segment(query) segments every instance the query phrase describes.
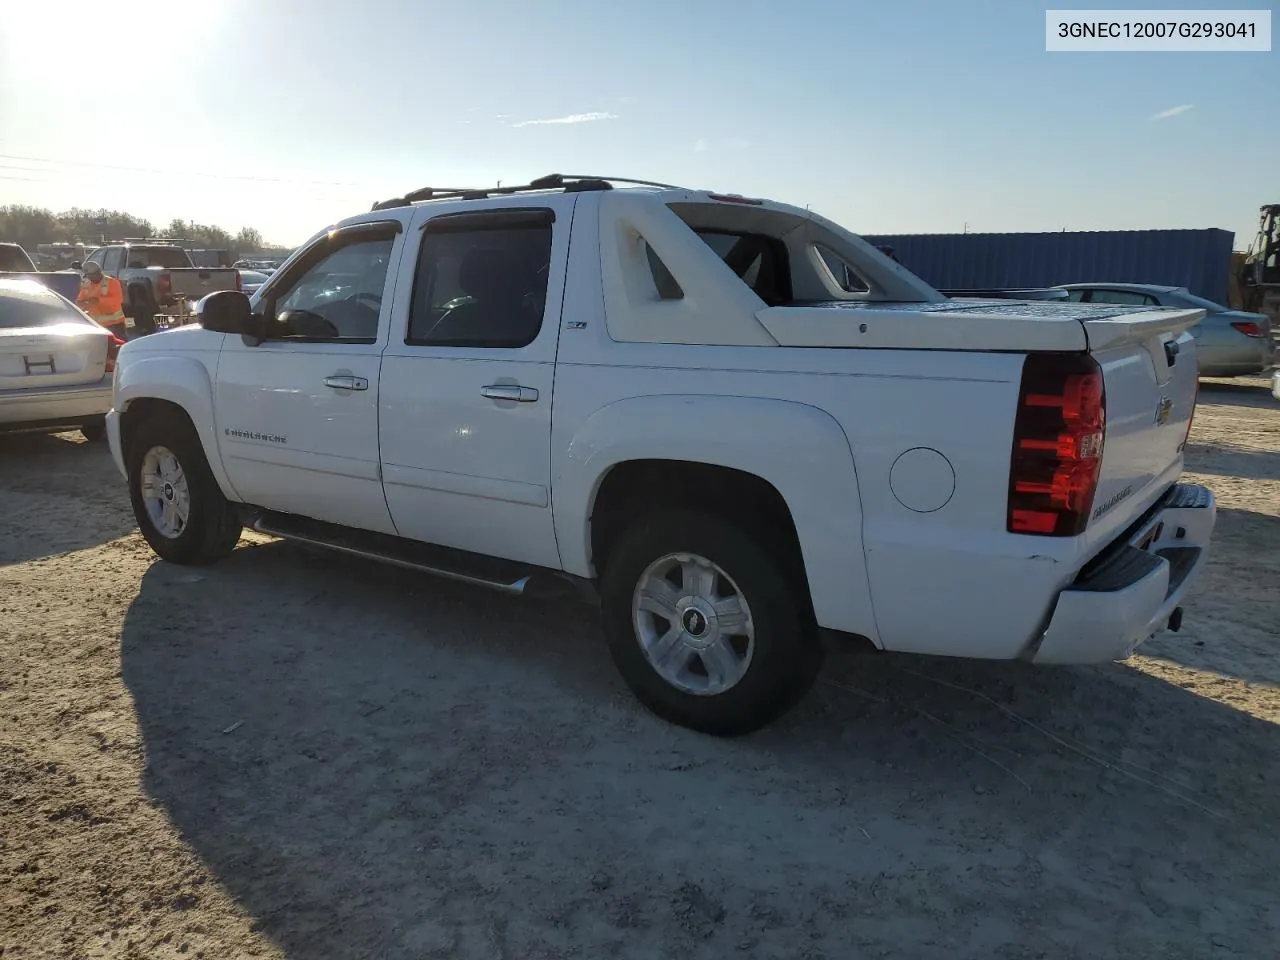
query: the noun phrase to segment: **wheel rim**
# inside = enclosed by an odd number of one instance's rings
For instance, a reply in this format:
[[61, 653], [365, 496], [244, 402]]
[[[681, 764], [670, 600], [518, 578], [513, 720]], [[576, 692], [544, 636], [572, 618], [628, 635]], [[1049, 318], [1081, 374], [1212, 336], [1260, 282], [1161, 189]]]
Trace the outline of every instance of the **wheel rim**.
[[723, 569], [706, 558], [688, 552], [663, 556], [648, 566], [639, 578], [633, 595], [632, 612], [635, 634], [646, 659], [663, 680], [685, 693], [706, 696], [721, 694], [738, 684], [748, 671], [754, 655], [754, 626], [749, 606], [739, 588]]
[[175, 454], [166, 447], [157, 446], [149, 449], [143, 458], [140, 474], [140, 495], [153, 528], [161, 535], [168, 539], [177, 539], [187, 527], [190, 509], [190, 495], [189, 486], [181, 465]]

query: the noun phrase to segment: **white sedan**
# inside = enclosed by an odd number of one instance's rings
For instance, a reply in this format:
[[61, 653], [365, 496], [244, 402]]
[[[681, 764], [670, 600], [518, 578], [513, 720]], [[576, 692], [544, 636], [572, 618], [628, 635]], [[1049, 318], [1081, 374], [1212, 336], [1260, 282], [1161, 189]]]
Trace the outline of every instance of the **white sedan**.
[[79, 429], [89, 441], [105, 438], [104, 416], [112, 406], [112, 382], [116, 355], [124, 342], [92, 320], [72, 302], [35, 281], [0, 279], [0, 433]]

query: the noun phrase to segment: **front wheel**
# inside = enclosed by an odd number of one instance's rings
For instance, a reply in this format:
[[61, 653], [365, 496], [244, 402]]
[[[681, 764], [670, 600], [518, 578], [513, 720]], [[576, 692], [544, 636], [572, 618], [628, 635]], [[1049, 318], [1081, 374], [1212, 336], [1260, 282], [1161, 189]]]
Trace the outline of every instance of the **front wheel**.
[[104, 441], [107, 435], [105, 421], [101, 420], [97, 420], [80, 425], [80, 431], [86, 440], [93, 443]]
[[180, 564], [199, 565], [212, 563], [230, 554], [238, 541], [242, 527], [236, 507], [225, 499], [212, 474], [197, 435], [189, 423], [174, 413], [151, 418], [140, 424], [128, 442], [127, 462], [131, 500], [140, 532], [161, 559]]
[[742, 735], [766, 726], [793, 706], [810, 689], [822, 662], [821, 646], [804, 612], [806, 607], [785, 570], [755, 538], [719, 516], [688, 510], [666, 510], [641, 518], [623, 534], [609, 554], [601, 580], [603, 614], [612, 658], [632, 692], [660, 718], [719, 737]]

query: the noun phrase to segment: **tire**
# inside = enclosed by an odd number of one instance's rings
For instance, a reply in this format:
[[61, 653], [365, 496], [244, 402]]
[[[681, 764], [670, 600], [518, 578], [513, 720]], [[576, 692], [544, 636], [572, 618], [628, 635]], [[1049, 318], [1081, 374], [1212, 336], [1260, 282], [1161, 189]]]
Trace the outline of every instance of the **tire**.
[[[224, 497], [210, 469], [195, 430], [183, 415], [160, 414], [142, 421], [127, 440], [126, 455], [130, 498], [140, 531], [157, 555], [166, 561], [186, 565], [206, 565], [224, 558], [234, 550], [243, 527], [237, 508]], [[144, 497], [144, 477], [157, 477], [146, 484], [158, 497]], [[186, 507], [186, 522], [174, 522], [174, 513], [180, 520], [183, 503]], [[167, 514], [159, 505], [168, 501], [172, 512]], [[148, 503], [157, 506], [159, 515], [154, 517]]]
[[[639, 700], [655, 714], [673, 723], [716, 736], [739, 736], [760, 729], [785, 713], [811, 688], [823, 661], [822, 649], [804, 597], [799, 595], [786, 571], [753, 536], [723, 518], [704, 512], [671, 508], [642, 517], [622, 534], [607, 556], [600, 585], [603, 618], [611, 655], [625, 682]], [[714, 607], [705, 601], [721, 598], [721, 612], [729, 617], [734, 596], [746, 603], [745, 630], [726, 620], [723, 632]], [[667, 582], [662, 603], [640, 598], [639, 585], [643, 580], [651, 584], [670, 566]], [[688, 591], [684, 563], [694, 564], [690, 572], [708, 572], [698, 560], [709, 561], [715, 575], [709, 596], [706, 580]], [[645, 645], [671, 651], [666, 658], [646, 653]], [[651, 612], [660, 607], [677, 616], [678, 620]], [[724, 642], [731, 644], [732, 660], [725, 657]], [[643, 608], [633, 611], [633, 600]]]
[[96, 443], [104, 441], [107, 437], [106, 430], [105, 421], [100, 420], [80, 425], [80, 431], [86, 440], [90, 442]]

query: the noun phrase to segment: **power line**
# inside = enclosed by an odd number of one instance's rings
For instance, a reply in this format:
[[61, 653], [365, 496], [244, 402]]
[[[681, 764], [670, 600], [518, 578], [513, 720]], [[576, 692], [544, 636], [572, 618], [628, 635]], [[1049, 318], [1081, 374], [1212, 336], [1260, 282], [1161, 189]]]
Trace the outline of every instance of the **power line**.
[[[358, 187], [360, 185], [351, 182], [265, 177], [202, 172], [179, 171], [101, 163], [19, 155], [0, 154], [0, 161], [56, 164], [93, 169], [113, 170], [163, 175], [173, 175], [227, 180], [330, 186]], [[58, 174], [64, 171], [49, 170], [43, 172]]]

